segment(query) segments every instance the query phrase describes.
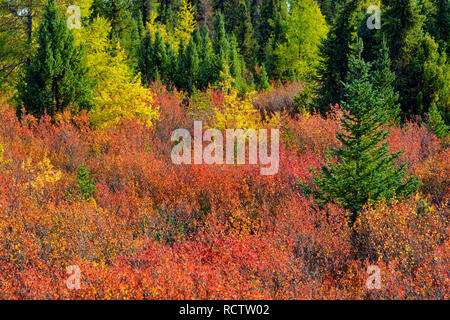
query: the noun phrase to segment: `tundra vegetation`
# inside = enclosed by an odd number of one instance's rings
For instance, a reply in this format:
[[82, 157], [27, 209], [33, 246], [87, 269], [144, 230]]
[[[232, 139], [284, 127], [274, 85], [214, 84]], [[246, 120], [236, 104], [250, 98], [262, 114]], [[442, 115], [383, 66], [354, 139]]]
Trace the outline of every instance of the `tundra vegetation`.
[[[449, 0], [93, 0], [0, 0], [0, 299], [449, 299], [449, 141], [448, 128], [450, 120]], [[171, 141], [174, 130], [186, 129], [190, 137], [196, 121], [202, 121], [202, 131], [214, 130], [218, 138], [233, 129], [256, 133], [279, 129], [277, 174], [261, 175], [261, 165], [252, 161], [173, 163], [170, 153], [179, 141]], [[381, 272], [381, 289], [371, 290], [366, 285], [368, 267], [376, 265]], [[80, 289], [66, 286], [69, 265], [81, 271]]]

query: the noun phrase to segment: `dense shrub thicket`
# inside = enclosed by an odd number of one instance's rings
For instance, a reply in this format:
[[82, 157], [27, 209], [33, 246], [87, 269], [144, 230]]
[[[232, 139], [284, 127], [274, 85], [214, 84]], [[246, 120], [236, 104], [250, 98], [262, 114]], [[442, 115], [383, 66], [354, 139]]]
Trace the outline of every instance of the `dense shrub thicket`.
[[[417, 175], [422, 182], [420, 191], [407, 199], [366, 207], [350, 230], [346, 212], [341, 206], [329, 204], [322, 208], [317, 207], [313, 199], [305, 196], [298, 182], [312, 184], [313, 174], [307, 168], [320, 166], [329, 150], [341, 146], [335, 135], [340, 129], [340, 109], [336, 107], [328, 117], [305, 113], [295, 117], [283, 116], [279, 124], [283, 137], [280, 153], [280, 173], [273, 176], [261, 176], [258, 167], [250, 165], [173, 165], [170, 160], [171, 131], [180, 127], [191, 128], [193, 119], [183, 104], [184, 95], [157, 85], [152, 87], [155, 105], [160, 108], [160, 120], [151, 128], [131, 119], [113, 128], [103, 130], [93, 129], [85, 113], [75, 117], [66, 112], [52, 124], [49, 117], [39, 120], [27, 115], [20, 124], [12, 107], [3, 102], [0, 112], [0, 143], [2, 147], [0, 170], [0, 298], [121, 298], [173, 299], [256, 298], [273, 299], [314, 298], [448, 298], [448, 222], [449, 154], [438, 138], [424, 126], [411, 122], [402, 127], [390, 127], [391, 151], [405, 150], [398, 160], [408, 163], [408, 173]], [[367, 291], [365, 284], [368, 264], [376, 264], [381, 268], [383, 288], [379, 291]], [[80, 290], [68, 290], [65, 284], [67, 265], [78, 265], [82, 271], [82, 286]], [[225, 100], [222, 93], [215, 91], [205, 95], [212, 105], [223, 106]]]

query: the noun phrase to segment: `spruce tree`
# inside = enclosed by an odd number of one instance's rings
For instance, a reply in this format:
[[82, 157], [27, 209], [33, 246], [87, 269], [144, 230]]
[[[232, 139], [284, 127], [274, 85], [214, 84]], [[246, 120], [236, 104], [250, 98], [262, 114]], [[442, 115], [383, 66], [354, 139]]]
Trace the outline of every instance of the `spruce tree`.
[[197, 85], [199, 74], [199, 58], [195, 42], [191, 39], [186, 49], [184, 56], [184, 88], [190, 95]]
[[137, 72], [139, 68], [138, 64], [139, 56], [139, 49], [142, 42], [142, 35], [144, 28], [142, 22], [141, 17], [136, 18], [130, 18], [130, 24], [131, 24], [130, 28], [126, 30], [125, 34], [122, 41], [123, 48], [124, 48], [127, 56], [127, 60], [128, 64], [134, 72]]
[[214, 57], [214, 70], [213, 75], [214, 83], [222, 81], [221, 75], [225, 72], [228, 65], [228, 59], [229, 45], [225, 31], [224, 18], [220, 13], [216, 15], [214, 26], [213, 47], [215, 56]]
[[215, 18], [214, 26], [213, 45], [214, 51], [216, 55], [218, 55], [222, 53], [225, 54], [228, 50], [228, 42], [227, 40], [225, 26], [224, 21], [224, 17], [222, 14], [218, 13]]
[[[88, 69], [82, 62], [84, 50], [75, 46], [73, 36], [67, 26], [66, 20], [61, 16], [53, 0], [49, 0], [44, 13], [42, 17], [38, 33], [38, 49], [29, 66], [25, 67], [25, 75], [18, 86], [19, 100], [24, 106], [27, 112], [39, 117], [43, 115], [45, 111], [52, 117], [58, 112], [62, 111], [69, 106], [89, 109], [91, 106], [89, 100], [93, 85], [92, 81], [87, 75]], [[21, 106], [18, 106], [18, 115], [21, 115]]]
[[151, 36], [148, 31], [143, 38], [140, 46], [139, 53], [139, 58], [138, 63], [140, 74], [141, 72], [142, 81], [144, 84], [148, 84], [154, 80], [154, 74], [152, 62], [152, 41]]
[[111, 29], [110, 36], [113, 43], [121, 41], [121, 44], [125, 44], [129, 40], [128, 38], [132, 32], [133, 25], [132, 21], [131, 0], [110, 0], [108, 1], [104, 1], [104, 7], [103, 11], [101, 15], [109, 19], [111, 23]]
[[318, 189], [313, 191], [319, 204], [323, 204], [328, 201], [336, 201], [351, 213], [350, 218], [351, 226], [356, 220], [359, 212], [369, 200], [376, 201], [401, 196], [407, 196], [417, 189], [416, 179], [405, 176], [405, 165], [396, 166], [399, 153], [390, 153], [387, 138], [389, 134], [385, 127], [390, 117], [384, 110], [385, 102], [379, 91], [372, 83], [370, 74], [371, 64], [361, 59], [362, 43], [358, 42], [357, 49], [358, 56], [350, 59], [350, 67], [348, 80], [344, 85], [344, 93], [341, 105], [344, 113], [341, 119], [341, 124], [343, 131], [336, 134], [343, 147], [334, 151], [337, 161], [328, 160], [328, 165], [322, 167], [321, 171], [314, 176], [314, 181]]
[[323, 60], [322, 64], [318, 70], [318, 78], [319, 86], [317, 94], [318, 99], [316, 103], [320, 111], [324, 114], [329, 111], [330, 105], [338, 103], [341, 96], [342, 81], [345, 81], [348, 70], [348, 57], [352, 52], [352, 43], [357, 25], [357, 14], [361, 4], [361, 0], [348, 0], [341, 8], [336, 19], [329, 32], [327, 37], [320, 48], [320, 55]]
[[436, 103], [432, 103], [428, 114], [428, 123], [431, 130], [435, 133], [438, 138], [442, 139], [448, 136], [449, 128], [445, 123], [437, 107]]
[[280, 75], [277, 62], [279, 58], [275, 51], [281, 43], [285, 43], [287, 41], [286, 32], [287, 25], [286, 18], [287, 15], [286, 10], [281, 11], [282, 6], [278, 4], [278, 1], [276, 1], [278, 9], [273, 11], [273, 19], [270, 23], [273, 27], [271, 28], [272, 32], [268, 41], [267, 42], [267, 38], [264, 42], [264, 61], [265, 66], [270, 78], [278, 78], [279, 81], [281, 77]]
[[389, 51], [386, 40], [384, 38], [378, 51], [378, 59], [374, 62], [373, 82], [374, 86], [377, 90], [383, 99], [383, 110], [388, 114], [389, 120], [393, 120], [397, 119], [400, 115], [400, 106], [398, 102], [399, 98], [398, 92], [395, 92], [394, 87], [396, 79], [395, 73], [391, 69], [391, 61], [389, 55]]
[[246, 64], [250, 66], [255, 63], [256, 55], [255, 55], [258, 49], [258, 44], [254, 37], [254, 32], [249, 11], [245, 2], [246, 1], [241, 0], [237, 11], [238, 17], [237, 23], [234, 28], [234, 33], [239, 44], [241, 50], [240, 52], [244, 58]]
[[176, 0], [159, 0], [158, 12], [162, 23], [166, 24], [170, 24], [173, 20], [173, 9], [175, 5]]
[[160, 78], [166, 78], [166, 73], [165, 71], [167, 63], [167, 59], [166, 46], [163, 41], [162, 36], [158, 30], [155, 35], [154, 41], [152, 41], [150, 33], [148, 33], [145, 35], [141, 45], [139, 57], [139, 68], [144, 83], [148, 84]]
[[200, 31], [197, 26], [191, 36], [196, 46], [199, 47], [201, 46], [201, 35]]
[[82, 164], [77, 173], [77, 190], [83, 199], [84, 200], [88, 200], [92, 199], [95, 195], [96, 189], [95, 183], [93, 178], [91, 178], [91, 175], [89, 171], [84, 164]]
[[443, 46], [439, 50], [439, 44], [428, 34], [424, 31], [426, 16], [421, 14], [421, 7], [416, 0], [382, 0], [386, 8], [383, 15], [383, 23], [382, 30], [386, 34], [394, 71], [397, 76], [395, 88], [399, 93], [402, 114], [404, 118], [416, 115], [425, 116], [432, 102], [437, 102], [447, 108], [450, 104], [450, 93], [448, 81], [448, 70], [447, 57]]
[[238, 11], [239, 6], [242, 1], [243, 0], [225, 0], [227, 1], [223, 1], [223, 8], [221, 11], [224, 17], [225, 26], [225, 30], [229, 33], [231, 33], [234, 29], [236, 25], [240, 22], [239, 19], [241, 18]]
[[266, 59], [265, 56], [265, 49], [267, 46], [267, 42], [273, 34], [274, 28], [273, 21], [274, 23], [276, 13], [279, 7], [277, 1], [278, 0], [265, 0], [261, 6], [260, 19], [259, 23], [257, 27], [256, 37], [258, 42], [259, 47], [258, 56], [258, 61], [262, 62]]
[[385, 7], [382, 22], [382, 30], [388, 37], [388, 46], [390, 49], [391, 58], [395, 65], [400, 64], [399, 60], [400, 60], [402, 51], [408, 49], [415, 40], [420, 37], [422, 24], [424, 19], [420, 14], [419, 7], [416, 0], [383, 0], [382, 3]]
[[447, 0], [437, 0], [437, 11], [435, 21], [436, 30], [435, 35], [436, 40], [440, 43], [444, 50], [446, 50], [447, 56], [450, 56], [450, 34], [449, 36], [450, 30], [450, 2]]
[[233, 34], [229, 39], [229, 52], [228, 56], [229, 56], [230, 73], [232, 77], [236, 79], [241, 76], [242, 70], [242, 68], [240, 58], [237, 47], [238, 47], [237, 40], [236, 38]]
[[164, 67], [164, 71], [166, 78], [167, 83], [165, 84], [172, 86], [176, 83], [177, 79], [177, 56], [174, 50], [171, 45], [167, 44], [166, 45], [166, 63]]
[[439, 46], [431, 36], [425, 35], [415, 43], [397, 66], [397, 80], [396, 87], [399, 92], [403, 115], [407, 117], [414, 115], [425, 116], [432, 102], [436, 102], [449, 108], [450, 102], [449, 66], [445, 52], [439, 52]]
[[155, 5], [154, 0], [134, 0], [132, 1], [133, 5], [133, 9], [136, 17], [138, 17], [144, 26], [148, 21], [149, 21], [152, 10], [154, 10]]
[[201, 44], [199, 52], [200, 63], [199, 88], [206, 88], [209, 84], [213, 84], [214, 80], [213, 76], [214, 68], [214, 64], [213, 60], [214, 58], [214, 54], [211, 41], [209, 35], [209, 30], [207, 24], [205, 24], [202, 30], [202, 35]]
[[152, 61], [155, 71], [156, 69], [155, 79], [157, 78], [157, 74], [161, 77], [163, 77], [164, 71], [164, 65], [165, 67], [167, 57], [166, 52], [166, 47], [163, 41], [163, 39], [159, 31], [157, 31], [155, 35], [155, 39], [153, 43], [152, 50]]
[[334, 17], [333, 16], [332, 5], [330, 0], [318, 0], [317, 2], [319, 3], [320, 9], [323, 15], [325, 16], [327, 23], [331, 25], [333, 21]]
[[175, 84], [177, 88], [187, 91], [186, 79], [189, 75], [187, 73], [187, 61], [184, 46], [184, 42], [181, 38], [180, 43], [178, 48], [177, 59], [177, 71], [175, 77]]
[[260, 90], [264, 90], [270, 87], [269, 77], [268, 77], [266, 69], [264, 63], [261, 68], [259, 76], [258, 87]]
[[369, 29], [367, 26], [367, 22], [371, 15], [365, 14], [358, 27], [357, 34], [359, 38], [361, 38], [364, 44], [364, 50], [362, 54], [363, 59], [368, 62], [372, 62], [376, 60], [378, 56], [382, 38], [381, 30], [375, 29]]

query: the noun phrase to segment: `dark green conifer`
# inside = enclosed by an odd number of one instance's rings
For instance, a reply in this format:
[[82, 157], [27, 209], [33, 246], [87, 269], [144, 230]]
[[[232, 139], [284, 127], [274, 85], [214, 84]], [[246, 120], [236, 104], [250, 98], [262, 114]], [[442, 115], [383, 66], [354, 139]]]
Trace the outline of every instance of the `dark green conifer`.
[[[344, 113], [341, 119], [342, 131], [338, 133], [337, 137], [342, 144], [342, 148], [335, 150], [336, 161], [329, 159], [327, 165], [323, 165], [319, 173], [315, 173], [314, 181], [317, 188], [313, 192], [320, 206], [328, 201], [338, 202], [351, 213], [350, 220], [351, 225], [355, 222], [361, 209], [370, 201], [377, 201], [402, 196], [409, 196], [418, 186], [416, 179], [405, 176], [405, 165], [396, 166], [399, 153], [389, 153], [389, 144], [386, 140], [389, 134], [388, 129], [383, 126], [388, 123], [390, 115], [385, 112], [385, 103], [384, 98], [372, 83], [370, 74], [371, 64], [361, 59], [362, 43], [357, 44], [357, 56], [350, 59], [349, 77], [343, 88], [344, 95], [341, 104]], [[305, 191], [310, 191], [307, 187]]]
[[[90, 109], [89, 99], [93, 85], [92, 80], [87, 76], [88, 68], [82, 63], [83, 50], [75, 46], [73, 36], [67, 26], [66, 21], [57, 10], [53, 0], [49, 0], [42, 18], [38, 33], [38, 46], [36, 54], [32, 59], [31, 64], [25, 68], [25, 75], [18, 86], [19, 100], [23, 105], [27, 112], [39, 117], [43, 115], [45, 111], [52, 116], [68, 107], [73, 107], [72, 112], [82, 108]], [[21, 106], [18, 106], [18, 115], [21, 115]]]

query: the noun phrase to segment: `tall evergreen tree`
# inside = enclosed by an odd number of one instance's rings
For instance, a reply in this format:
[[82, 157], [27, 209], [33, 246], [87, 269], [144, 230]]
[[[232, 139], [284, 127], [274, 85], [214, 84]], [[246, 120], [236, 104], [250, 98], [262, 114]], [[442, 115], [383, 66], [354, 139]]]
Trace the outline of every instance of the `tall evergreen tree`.
[[197, 47], [192, 38], [188, 45], [184, 54], [184, 88], [190, 95], [197, 85], [199, 74], [199, 67], [200, 69]]
[[236, 79], [237, 78], [241, 76], [242, 71], [242, 67], [240, 59], [240, 56], [238, 52], [238, 46], [236, 36], [232, 35], [229, 40], [229, 57], [230, 73], [232, 77]]
[[150, 33], [147, 33], [143, 39], [140, 51], [139, 64], [139, 68], [144, 83], [149, 84], [149, 83], [158, 79], [167, 80], [168, 76], [167, 71], [168, 65], [166, 48], [166, 44], [163, 42], [163, 38], [158, 30], [155, 35], [154, 41], [152, 41]]
[[241, 0], [237, 12], [238, 18], [234, 28], [234, 33], [236, 37], [240, 47], [240, 52], [244, 58], [246, 64], [250, 66], [255, 63], [256, 53], [258, 49], [258, 44], [254, 36], [254, 32], [249, 11], [246, 4], [244, 0]]
[[343, 100], [341, 104], [344, 111], [341, 121], [343, 132], [338, 132], [337, 137], [344, 147], [334, 151], [337, 161], [328, 160], [328, 166], [323, 166], [320, 172], [315, 174], [314, 181], [318, 189], [313, 191], [318, 202], [322, 204], [327, 201], [337, 201], [345, 208], [350, 211], [350, 223], [353, 224], [356, 220], [359, 212], [369, 200], [376, 201], [397, 197], [402, 195], [407, 196], [417, 189], [416, 179], [405, 176], [405, 165], [396, 166], [396, 161], [400, 153], [390, 153], [387, 139], [389, 132], [384, 127], [390, 116], [384, 111], [385, 102], [379, 91], [372, 83], [370, 73], [371, 64], [361, 59], [362, 43], [357, 44], [358, 56], [350, 59], [350, 69], [348, 79], [344, 86]]
[[240, 17], [239, 14], [238, 9], [241, 2], [241, 0], [226, 0], [224, 1], [223, 2], [223, 8], [221, 11], [224, 16], [225, 28], [225, 30], [229, 33], [231, 33], [239, 22]]
[[165, 75], [167, 79], [167, 85], [173, 86], [174, 82], [175, 84], [177, 80], [177, 56], [174, 50], [171, 45], [167, 44], [166, 45], [166, 54], [167, 52], [166, 63], [164, 69]]
[[166, 64], [167, 55], [166, 54], [166, 46], [162, 37], [159, 31], [155, 33], [155, 40], [153, 44], [152, 57], [152, 61], [154, 66], [157, 70], [159, 77], [163, 77], [163, 76], [165, 72], [164, 67]]
[[258, 87], [259, 89], [264, 90], [270, 87], [270, 84], [266, 69], [264, 64], [263, 64], [260, 71], [258, 82]]
[[130, 22], [131, 24], [130, 28], [126, 30], [122, 41], [123, 47], [125, 50], [127, 57], [128, 63], [131, 68], [134, 72], [138, 72], [139, 49], [142, 42], [142, 35], [144, 30], [144, 26], [142, 24], [142, 20], [139, 15], [138, 18], [131, 18]]
[[358, 27], [357, 34], [359, 38], [363, 40], [364, 46], [364, 50], [362, 54], [362, 57], [365, 61], [372, 62], [376, 60], [378, 56], [381, 43], [383, 37], [381, 34], [381, 30], [375, 29], [369, 29], [367, 26], [367, 22], [371, 15], [369, 14], [365, 14]]
[[386, 114], [388, 114], [389, 120], [396, 119], [400, 114], [400, 106], [398, 102], [399, 96], [398, 92], [395, 92], [394, 87], [396, 79], [395, 73], [391, 69], [391, 61], [389, 55], [389, 51], [386, 40], [384, 38], [378, 51], [378, 59], [374, 62], [373, 82], [374, 86], [377, 90], [383, 99], [383, 109]]
[[437, 0], [437, 11], [435, 21], [436, 30], [434, 35], [436, 39], [446, 51], [448, 56], [450, 56], [450, 2], [447, 0]]
[[287, 24], [286, 20], [287, 14], [287, 7], [280, 5], [277, 0], [277, 5], [273, 11], [273, 20], [270, 20], [269, 23], [271, 27], [272, 32], [269, 38], [268, 42], [266, 38], [264, 41], [264, 63], [267, 69], [269, 76], [273, 78], [278, 78], [278, 80], [281, 78], [277, 63], [278, 56], [275, 52], [279, 45], [287, 41], [286, 32]]
[[201, 34], [198, 28], [195, 28], [194, 32], [192, 33], [191, 38], [192, 38], [194, 42], [197, 47], [201, 46]]
[[342, 5], [345, 4], [346, 0], [318, 0], [319, 5], [322, 13], [323, 13], [326, 18], [327, 22], [331, 25], [334, 23], [337, 13]]
[[229, 45], [226, 34], [224, 22], [224, 18], [222, 14], [218, 13], [215, 20], [214, 26], [213, 47], [215, 56], [214, 59], [214, 66], [215, 66], [213, 74], [214, 82], [221, 81], [221, 75], [226, 69], [228, 65], [228, 59]]
[[177, 87], [178, 88], [185, 89], [186, 87], [185, 79], [187, 67], [186, 66], [184, 43], [183, 39], [181, 39], [180, 42], [177, 55], [177, 71], [175, 77], [175, 83]]
[[[61, 16], [53, 0], [49, 0], [42, 18], [38, 33], [38, 49], [30, 64], [25, 70], [25, 77], [18, 86], [19, 98], [27, 112], [39, 117], [43, 115], [45, 111], [52, 117], [57, 113], [70, 106], [77, 108], [90, 108], [89, 101], [93, 84], [91, 80], [87, 75], [88, 69], [82, 62], [84, 51], [75, 46], [73, 36], [67, 26], [66, 20]], [[18, 107], [18, 116], [22, 111]]]
[[171, 24], [174, 15], [173, 10], [176, 4], [176, 0], [159, 0], [158, 12], [162, 23], [167, 24]]
[[228, 49], [228, 42], [227, 42], [225, 26], [224, 21], [224, 17], [221, 13], [217, 13], [215, 19], [214, 25], [213, 46], [215, 54], [219, 54], [221, 52], [226, 52]]
[[277, 0], [265, 0], [261, 6], [260, 19], [259, 23], [257, 27], [257, 39], [259, 46], [258, 58], [259, 62], [264, 61], [265, 59], [265, 53], [264, 51], [267, 45], [267, 41], [272, 36], [274, 29], [274, 25], [273, 23], [275, 19], [276, 13], [279, 7], [278, 6]]
[[156, 5], [157, 5], [155, 0], [134, 0], [132, 1], [134, 14], [137, 19], [138, 15], [140, 19], [141, 20], [143, 25], [144, 25], [149, 21], [151, 12], [156, 9]]
[[449, 69], [444, 50], [439, 50], [439, 46], [433, 38], [424, 32], [426, 16], [421, 15], [419, 3], [414, 0], [404, 0], [398, 1], [384, 0], [383, 4], [387, 7], [384, 14], [382, 30], [386, 33], [390, 52], [390, 57], [393, 63], [393, 69], [397, 76], [395, 87], [399, 94], [403, 117], [409, 117], [415, 115], [425, 116], [431, 104], [435, 102], [450, 108]]
[[449, 134], [449, 128], [445, 123], [437, 107], [436, 103], [432, 103], [428, 113], [428, 124], [431, 130], [435, 133], [437, 137], [441, 139], [446, 138]]
[[111, 24], [111, 38], [113, 43], [125, 38], [125, 36], [128, 36], [132, 27], [132, 16], [131, 0], [110, 0], [104, 2], [104, 11], [102, 15], [110, 20]]
[[415, 41], [421, 34], [421, 28], [424, 20], [420, 13], [419, 7], [416, 0], [383, 0], [382, 2], [385, 7], [382, 22], [383, 22], [382, 29], [385, 34], [388, 35], [388, 44], [394, 65], [398, 64], [401, 57], [401, 52], [411, 46], [411, 42]]
[[138, 64], [142, 79], [143, 83], [147, 84], [152, 81], [153, 76], [152, 69], [151, 53], [152, 49], [152, 41], [151, 36], [148, 31], [144, 36], [141, 43], [139, 50], [139, 57]]
[[320, 49], [320, 55], [323, 60], [322, 64], [318, 70], [318, 78], [319, 86], [316, 103], [319, 109], [322, 113], [326, 113], [329, 109], [329, 105], [338, 103], [341, 96], [342, 83], [346, 78], [347, 73], [349, 69], [348, 64], [348, 57], [352, 52], [352, 43], [357, 25], [357, 14], [361, 4], [361, 0], [348, 0], [342, 7], [339, 12], [335, 22], [332, 26]]
[[325, 16], [327, 23], [331, 25], [333, 21], [332, 2], [329, 0], [318, 0], [317, 2], [319, 3], [320, 9], [323, 15]]
[[199, 88], [206, 88], [210, 84], [214, 82], [213, 74], [214, 70], [214, 54], [211, 41], [209, 35], [209, 30], [207, 24], [205, 24], [202, 30], [201, 46], [199, 51], [200, 65], [201, 65], [199, 79]]

